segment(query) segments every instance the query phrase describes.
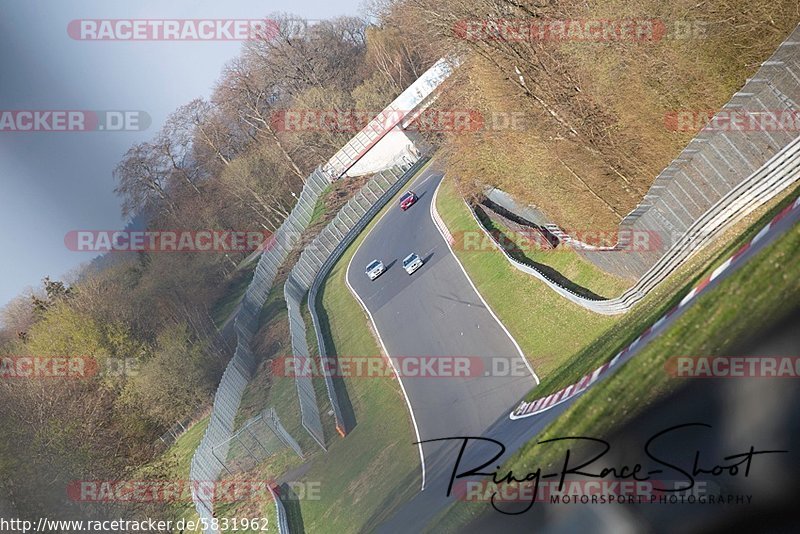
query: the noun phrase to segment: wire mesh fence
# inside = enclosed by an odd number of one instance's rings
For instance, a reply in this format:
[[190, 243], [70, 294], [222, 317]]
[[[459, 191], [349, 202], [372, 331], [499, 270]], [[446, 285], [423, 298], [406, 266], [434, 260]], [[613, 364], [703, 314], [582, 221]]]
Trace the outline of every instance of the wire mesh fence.
[[[540, 279], [564, 297], [589, 310], [604, 314], [624, 314], [691, 256], [732, 225], [800, 180], [800, 138], [796, 129], [758, 128], [741, 130], [709, 127], [701, 130], [680, 154], [656, 179], [639, 205], [620, 223], [619, 242], [613, 247], [593, 250], [589, 247], [576, 246], [575, 250], [605, 271], [637, 279], [636, 283], [616, 298], [596, 300], [578, 294], [554, 280], [544, 271], [514, 259], [497, 239], [487, 231], [473, 211], [478, 225], [515, 268]], [[729, 116], [735, 112], [755, 117], [784, 113], [797, 114], [800, 97], [800, 56], [797, 52], [800, 35], [800, 24], [777, 50], [715, 116]], [[659, 246], [635, 248], [630, 246], [631, 235], [658, 236]], [[494, 194], [491, 198], [513, 208], [502, 196]], [[551, 232], [558, 227], [545, 224]]]
[[503, 245], [483, 225], [472, 209], [471, 211], [478, 226], [512, 266], [543, 281], [559, 294], [585, 308], [597, 313], [609, 315], [625, 313], [646, 296], [657, 285], [682, 265], [694, 254], [726, 230], [762, 205], [774, 198], [800, 179], [800, 137], [798, 137], [755, 172], [736, 186], [696, 220], [637, 282], [618, 297], [600, 300], [590, 299], [576, 293], [553, 280], [545, 273], [533, 266], [525, 264], [512, 257]]
[[[232, 475], [252, 469], [265, 459], [287, 448], [293, 450], [298, 456], [303, 457], [302, 449], [295, 439], [288, 433], [282, 425], [274, 409], [270, 407], [250, 419], [226, 441], [212, 446], [212, 452], [216, 458], [224, 464], [224, 468], [227, 474]], [[220, 456], [226, 450], [226, 456]]]
[[191, 418], [187, 418], [178, 422], [177, 422], [166, 432], [159, 437], [162, 444], [170, 447], [181, 435], [187, 431], [191, 423]]
[[[191, 481], [212, 481], [217, 480], [229, 455], [236, 414], [246, 387], [255, 370], [257, 363], [251, 349], [252, 340], [257, 330], [260, 312], [267, 298], [278, 271], [301, 234], [309, 224], [316, 202], [329, 183], [328, 176], [318, 168], [309, 176], [296, 204], [288, 217], [272, 237], [260, 257], [251, 282], [246, 291], [234, 320], [234, 328], [237, 338], [237, 345], [233, 357], [227, 365], [215, 395], [209, 424], [191, 461], [190, 476]], [[205, 499], [203, 495], [193, 494], [193, 498], [199, 516], [210, 524], [213, 514], [213, 503]], [[206, 532], [217, 532], [211, 528]]]

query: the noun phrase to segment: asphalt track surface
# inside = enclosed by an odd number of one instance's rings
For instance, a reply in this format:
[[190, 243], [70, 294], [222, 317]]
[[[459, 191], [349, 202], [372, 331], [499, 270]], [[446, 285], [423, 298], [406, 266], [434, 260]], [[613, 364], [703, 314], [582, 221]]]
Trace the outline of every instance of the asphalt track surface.
[[[517, 345], [480, 298], [431, 219], [429, 207], [435, 190], [442, 178], [441, 170], [429, 167], [409, 187], [421, 197], [407, 212], [392, 207], [377, 223], [355, 254], [348, 269], [347, 281], [368, 311], [385, 349], [395, 362], [401, 356], [470, 356], [482, 358], [489, 370], [493, 356], [511, 360], [521, 357]], [[575, 398], [539, 415], [516, 421], [508, 417], [519, 399], [535, 386], [533, 373], [517, 373], [513, 376], [477, 376], [464, 378], [400, 377], [420, 441], [478, 435], [503, 442], [506, 451], [483, 470], [491, 472], [523, 445], [533, 439], [581, 396]], [[423, 444], [421, 453], [425, 487], [375, 530], [388, 533], [420, 532], [456, 498], [446, 494], [462, 440], [458, 439]], [[705, 287], [699, 295], [712, 290], [766, 246], [795, 225], [800, 217], [796, 209], [745, 253], [736, 267], [729, 269]], [[497, 445], [473, 440], [469, 442], [461, 459], [460, 470], [478, 467], [499, 453]], [[402, 268], [402, 258], [414, 251], [425, 260], [425, 265], [410, 277]], [[372, 283], [363, 271], [372, 259], [381, 259], [388, 270]], [[504, 516], [499, 514], [492, 526], [518, 528], [525, 516]], [[691, 305], [675, 313], [654, 332], [651, 340], [670, 327]], [[645, 348], [646, 343], [630, 351], [616, 368]]]
[[[448, 435], [480, 435], [537, 383], [517, 345], [477, 294], [430, 218], [430, 202], [443, 174], [432, 165], [408, 186], [417, 193], [419, 200], [405, 212], [393, 205], [378, 222], [355, 253], [348, 269], [347, 280], [371, 316], [385, 349], [400, 372], [401, 380], [412, 410], [421, 440]], [[443, 376], [409, 376], [402, 371], [403, 357], [427, 357], [449, 363], [456, 357], [469, 357], [467, 376], [454, 376], [443, 367]], [[429, 463], [450, 446], [435, 443], [422, 445], [424, 479], [438, 474], [429, 470]], [[415, 251], [425, 262], [412, 276], [402, 269], [402, 259]], [[376, 258], [382, 261], [388, 269], [373, 282], [364, 273], [366, 265]], [[514, 367], [515, 373], [492, 373], [491, 369], [505, 369], [507, 364]]]

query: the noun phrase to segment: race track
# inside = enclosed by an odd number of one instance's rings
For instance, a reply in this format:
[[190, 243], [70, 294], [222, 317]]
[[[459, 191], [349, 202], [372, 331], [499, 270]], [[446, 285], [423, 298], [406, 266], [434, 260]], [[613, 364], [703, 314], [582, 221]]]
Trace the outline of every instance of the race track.
[[[398, 206], [391, 206], [365, 239], [353, 257], [347, 272], [347, 282], [370, 314], [385, 350], [400, 369], [402, 357], [418, 356], [448, 359], [457, 356], [470, 357], [469, 376], [400, 376], [412, 411], [420, 440], [456, 435], [480, 435], [499, 418], [506, 417], [509, 408], [537, 383], [517, 345], [478, 295], [430, 218], [430, 204], [435, 190], [442, 178], [442, 172], [433, 165], [408, 186], [419, 195], [419, 200], [404, 213]], [[441, 474], [437, 459], [445, 456], [450, 460], [453, 446], [434, 443], [422, 445], [421, 460], [426, 487]], [[402, 259], [414, 251], [424, 260], [424, 265], [410, 277], [402, 268]], [[373, 259], [380, 259], [388, 268], [376, 281], [370, 281], [363, 271]], [[491, 373], [507, 363], [517, 370], [513, 373]]]

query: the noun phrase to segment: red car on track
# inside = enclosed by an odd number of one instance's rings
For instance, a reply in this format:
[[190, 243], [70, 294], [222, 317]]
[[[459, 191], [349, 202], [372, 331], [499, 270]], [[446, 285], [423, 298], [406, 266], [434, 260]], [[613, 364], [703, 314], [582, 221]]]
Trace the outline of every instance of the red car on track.
[[408, 191], [400, 198], [400, 208], [404, 211], [411, 207], [418, 199], [418, 196], [412, 191]]

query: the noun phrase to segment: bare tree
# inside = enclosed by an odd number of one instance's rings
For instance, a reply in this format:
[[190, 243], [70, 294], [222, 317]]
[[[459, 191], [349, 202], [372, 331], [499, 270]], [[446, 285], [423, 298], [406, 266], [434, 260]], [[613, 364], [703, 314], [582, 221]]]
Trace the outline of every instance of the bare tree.
[[123, 159], [116, 167], [113, 174], [118, 183], [115, 192], [123, 198], [122, 211], [124, 217], [132, 216], [143, 212], [152, 213], [166, 212], [174, 215], [177, 211], [176, 205], [167, 191], [168, 174], [163, 167], [163, 162], [159, 148], [154, 144], [146, 142], [136, 144], [128, 150]]
[[215, 89], [214, 100], [220, 108], [229, 116], [234, 117], [244, 125], [253, 142], [258, 142], [262, 133], [277, 147], [296, 176], [304, 183], [306, 175], [278, 135], [274, 127], [272, 116], [276, 99], [275, 88], [269, 81], [259, 77], [248, 61], [243, 58], [237, 58], [226, 66], [222, 78]]

